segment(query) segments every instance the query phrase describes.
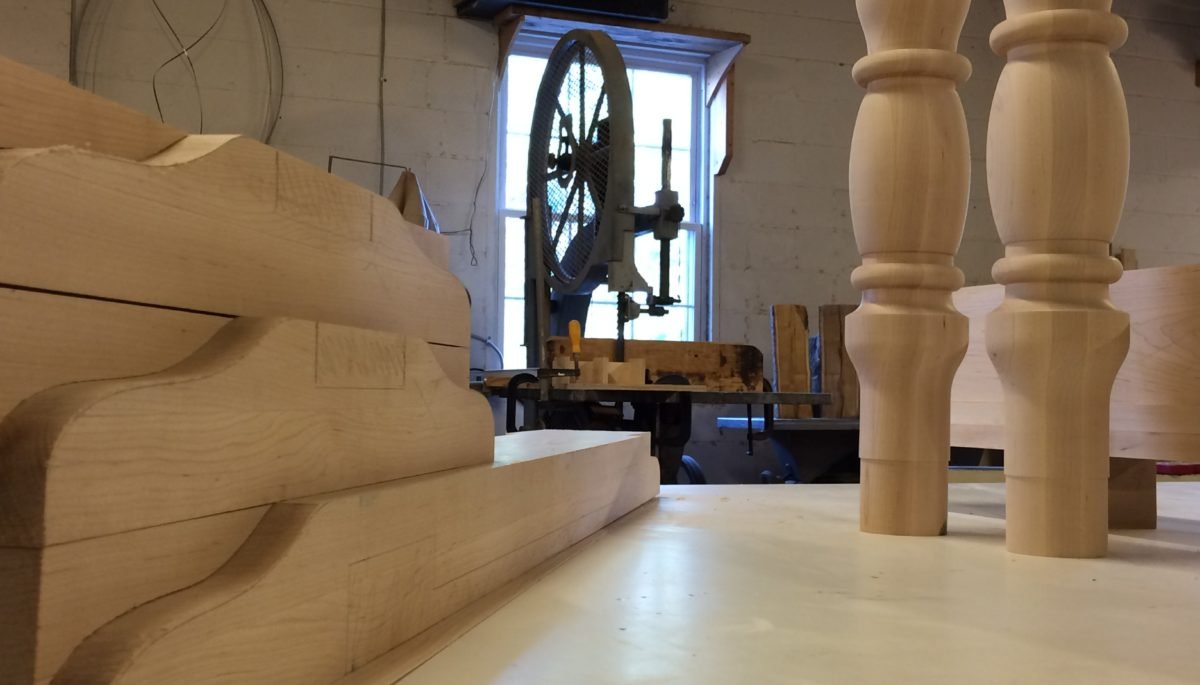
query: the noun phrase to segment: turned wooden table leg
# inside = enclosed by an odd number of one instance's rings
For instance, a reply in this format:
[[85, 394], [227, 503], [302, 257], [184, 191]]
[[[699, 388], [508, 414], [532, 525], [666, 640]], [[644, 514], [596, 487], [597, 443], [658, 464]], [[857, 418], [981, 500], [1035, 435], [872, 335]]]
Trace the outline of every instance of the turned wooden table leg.
[[955, 87], [971, 75], [971, 63], [955, 52], [970, 0], [858, 0], [857, 7], [870, 53], [854, 66], [854, 79], [868, 90], [858, 116], [851, 152], [850, 199], [856, 240], [863, 262], [851, 278], [863, 295], [861, 307], [846, 319], [846, 345], [861, 382], [861, 476], [860, 527], [866, 532], [902, 535], [937, 535], [945, 532], [949, 446], [949, 400], [952, 378], [967, 348], [967, 319], [952, 308], [951, 293], [963, 285], [963, 274], [952, 263], [961, 239], [969, 194], [970, 174], [969, 143], [964, 113]]
[[988, 178], [993, 214], [1007, 253], [992, 270], [996, 281], [1006, 286], [1006, 301], [987, 318], [987, 347], [1004, 386], [1006, 413], [1007, 542], [1009, 551], [1042, 556], [1094, 557], [1106, 554], [1108, 526], [1109, 404], [1113, 380], [1128, 350], [1129, 318], [1109, 301], [1109, 285], [1121, 278], [1121, 264], [1107, 255], [1125, 202], [1130, 140], [1123, 90], [1109, 53], [1125, 42], [1127, 24], [1110, 12], [1111, 0], [1004, 0], [1008, 18], [991, 35], [992, 48], [1007, 60], [995, 94], [988, 137]]
[[1110, 530], [1118, 530], [1155, 529], [1157, 525], [1157, 464], [1153, 460], [1110, 458], [1110, 475], [1108, 485], [1108, 524]]

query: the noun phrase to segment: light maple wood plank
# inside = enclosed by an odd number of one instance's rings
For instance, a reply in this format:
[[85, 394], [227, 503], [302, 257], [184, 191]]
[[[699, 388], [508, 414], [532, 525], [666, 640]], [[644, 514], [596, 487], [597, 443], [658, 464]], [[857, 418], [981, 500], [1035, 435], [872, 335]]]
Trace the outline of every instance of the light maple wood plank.
[[[317, 172], [298, 160], [245, 138], [195, 136], [141, 164], [71, 148], [0, 151], [0, 283], [233, 316], [288, 316], [391, 331], [446, 345], [469, 347], [469, 307], [465, 289], [454, 276], [428, 258], [399, 212], [371, 211], [372, 194], [345, 181]], [[317, 194], [333, 208], [323, 213], [307, 211], [309, 194]], [[422, 236], [419, 240], [428, 244], [443, 238]]]
[[372, 195], [372, 242], [384, 249], [401, 250], [407, 249], [408, 245], [403, 235], [397, 238], [397, 234], [406, 233], [431, 262], [442, 269], [449, 270], [449, 241], [441, 235], [411, 222], [404, 218], [400, 211], [385, 198], [378, 195]]
[[[229, 321], [227, 317], [207, 315], [28, 291], [0, 288], [0, 327], [6, 334], [0, 337], [0, 418], [12, 410], [19, 402], [40, 391], [65, 383], [141, 375], [160, 371], [182, 360], [201, 346]], [[449, 379], [466, 388], [469, 373], [469, 349], [431, 344], [430, 349]]]
[[499, 437], [496, 464], [461, 469], [274, 505], [248, 541], [221, 570], [200, 584], [139, 607], [104, 626], [79, 645], [54, 681], [63, 685], [165, 683], [172, 682], [325, 684], [399, 648], [415, 636], [657, 495], [658, 469], [645, 434], [542, 431]]
[[[76, 383], [52, 388], [25, 401], [0, 424], [0, 546], [37, 547], [194, 518], [281, 500], [467, 465], [487, 463], [492, 460], [492, 419], [485, 399], [449, 381], [425, 342], [388, 333], [294, 320], [237, 319], [228, 324], [191, 356], [166, 371], [141, 377]], [[378, 384], [362, 380], [369, 375], [382, 379]]]
[[[3, 605], [0, 643], [0, 683], [24, 683], [49, 681], [77, 644], [96, 629], [132, 608], [203, 580], [223, 565], [248, 537], [266, 511], [265, 506], [38, 549], [0, 549], [0, 586], [5, 588], [0, 604], [18, 603], [23, 609]], [[4, 563], [5, 559], [28, 559], [23, 568]]]
[[[689, 383], [706, 387], [712, 390], [737, 391], [758, 391], [762, 390], [763, 368], [763, 353], [753, 346], [726, 343], [626, 340], [625, 359], [644, 359], [652, 381], [668, 375], [678, 375], [687, 378]], [[580, 360], [588, 361], [598, 358], [615, 359], [615, 339], [582, 338]], [[568, 337], [552, 337], [547, 341], [548, 359], [571, 356]]]
[[231, 319], [212, 316], [4, 288], [0, 288], [0, 389], [0, 418], [27, 397], [50, 387], [70, 382], [133, 376], [160, 371], [180, 361], [198, 348]]
[[[811, 374], [809, 357], [808, 311], [804, 305], [773, 305], [771, 309], [775, 374], [775, 389], [780, 392], [811, 392]], [[777, 414], [782, 418], [812, 418], [812, 406], [780, 405]]]
[[185, 137], [186, 132], [155, 120], [143, 114], [72, 86], [67, 82], [6, 58], [0, 56], [0, 122], [0, 148], [38, 148], [59, 145], [70, 145], [98, 153], [136, 160], [142, 160], [163, 150]]
[[[1171, 461], [1200, 461], [1200, 425], [1194, 418], [1200, 411], [1200, 265], [1131, 270], [1111, 287], [1111, 297], [1117, 308], [1129, 312], [1131, 318], [1130, 351], [1114, 382], [1110, 411], [1110, 457]], [[988, 285], [962, 289], [955, 297], [955, 305], [971, 320], [968, 352], [952, 386], [951, 436], [953, 445], [1003, 449], [1004, 419], [1003, 388], [985, 347], [986, 317], [1003, 301], [1003, 285]]]
[[0, 547], [0, 586], [3, 590], [0, 594], [0, 617], [4, 618], [0, 629], [0, 683], [22, 685], [33, 682], [34, 660], [38, 644], [37, 639], [38, 604], [37, 579], [40, 573], [40, 558], [37, 550]]

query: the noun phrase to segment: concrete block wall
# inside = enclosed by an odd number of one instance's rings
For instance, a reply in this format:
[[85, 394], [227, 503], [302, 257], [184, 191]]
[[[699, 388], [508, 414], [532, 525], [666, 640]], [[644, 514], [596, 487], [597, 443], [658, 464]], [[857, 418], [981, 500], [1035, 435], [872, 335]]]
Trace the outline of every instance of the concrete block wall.
[[[851, 80], [850, 68], [866, 49], [851, 0], [676, 0], [672, 23], [750, 33], [753, 39], [737, 65], [735, 156], [728, 174], [716, 182], [713, 326], [717, 338], [770, 348], [769, 307], [776, 302], [819, 304], [858, 301], [848, 276], [858, 262], [849, 215], [846, 173], [851, 135], [862, 92]], [[475, 332], [493, 336], [498, 315], [499, 239], [494, 211], [496, 33], [489, 25], [454, 18], [451, 0], [387, 0], [384, 106], [387, 162], [411, 166], [421, 176], [446, 231], [462, 231], [474, 222], [477, 265], [472, 265], [465, 233], [452, 237], [454, 269], [472, 293]], [[1142, 267], [1200, 261], [1200, 89], [1195, 86], [1195, 62], [1200, 56], [1200, 8], [1188, 0], [1115, 0], [1115, 10], [1128, 18], [1132, 35], [1115, 60], [1127, 90], [1133, 136], [1129, 197], [1117, 244], [1137, 249]], [[324, 168], [330, 155], [379, 160], [379, 36], [381, 0], [268, 0], [278, 25], [285, 66], [284, 103], [273, 144]], [[960, 47], [976, 71], [961, 91], [974, 148], [972, 199], [958, 262], [971, 284], [990, 282], [990, 267], [1002, 252], [991, 217], [985, 179], [986, 128], [992, 94], [1003, 63], [987, 47], [988, 32], [1004, 17], [1001, 0], [974, 0]], [[254, 71], [248, 17], [232, 13], [214, 37], [214, 46], [196, 56], [218, 125], [249, 126], [262, 100], [252, 97], [263, 81]], [[0, 0], [0, 52], [64, 77], [67, 73], [71, 0]], [[162, 32], [142, 0], [112, 0], [120, 41], [96, 68], [113, 96], [153, 113], [147, 80], [156, 65], [142, 46], [155, 46], [154, 57], [166, 50]], [[716, 435], [709, 417], [697, 416], [696, 450], [717, 480], [754, 480], [759, 469], [773, 466], [769, 451], [760, 449], [757, 461], [739, 458], [741, 436]], [[202, 30], [219, 1], [158, 0], [186, 35]], [[187, 117], [188, 84], [177, 68], [162, 75], [174, 116]], [[379, 185], [374, 167], [338, 162], [333, 171], [373, 189]]]

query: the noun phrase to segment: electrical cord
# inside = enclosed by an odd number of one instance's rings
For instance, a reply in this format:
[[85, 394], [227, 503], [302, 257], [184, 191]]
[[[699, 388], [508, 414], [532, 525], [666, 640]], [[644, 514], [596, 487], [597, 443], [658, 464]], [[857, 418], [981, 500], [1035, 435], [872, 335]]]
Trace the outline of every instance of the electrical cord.
[[[476, 217], [481, 189], [486, 178], [491, 161], [489, 157], [485, 157], [484, 165], [475, 190], [467, 228], [455, 231], [443, 231], [442, 235], [448, 236], [452, 235], [467, 234], [469, 251], [471, 258], [470, 266], [478, 266], [479, 262], [474, 243], [474, 222]], [[495, 111], [500, 89], [495, 87], [488, 112], [484, 114], [490, 120]], [[490, 139], [489, 146], [493, 146]]]
[[387, 33], [387, 0], [380, 0], [380, 23], [378, 81], [378, 113], [379, 145], [378, 194], [385, 195], [384, 183], [387, 164], [386, 127], [384, 98], [385, 92], [385, 77]]
[[284, 87], [285, 70], [283, 64], [282, 50], [277, 29], [270, 11], [264, 0], [250, 0], [255, 11], [264, 51], [264, 57], [268, 72], [267, 102], [260, 140], [265, 143], [269, 143], [280, 117]]
[[505, 367], [503, 352], [490, 338], [486, 338], [477, 334], [471, 334], [472, 339], [482, 343], [493, 351], [498, 358], [500, 365], [500, 369]]

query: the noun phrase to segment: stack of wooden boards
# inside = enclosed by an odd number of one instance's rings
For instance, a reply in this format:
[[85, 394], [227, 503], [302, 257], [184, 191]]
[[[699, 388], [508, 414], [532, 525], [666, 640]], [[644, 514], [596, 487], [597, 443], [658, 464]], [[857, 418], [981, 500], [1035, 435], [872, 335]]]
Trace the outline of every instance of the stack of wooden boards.
[[476, 620], [531, 569], [657, 494], [658, 470], [645, 435], [540, 432], [494, 439], [487, 402], [466, 388], [470, 312], [465, 290], [448, 270], [444, 240], [405, 221], [394, 204], [248, 139], [187, 135], [14, 63], [0, 61], [0, 387], [0, 684], [391, 683]]

